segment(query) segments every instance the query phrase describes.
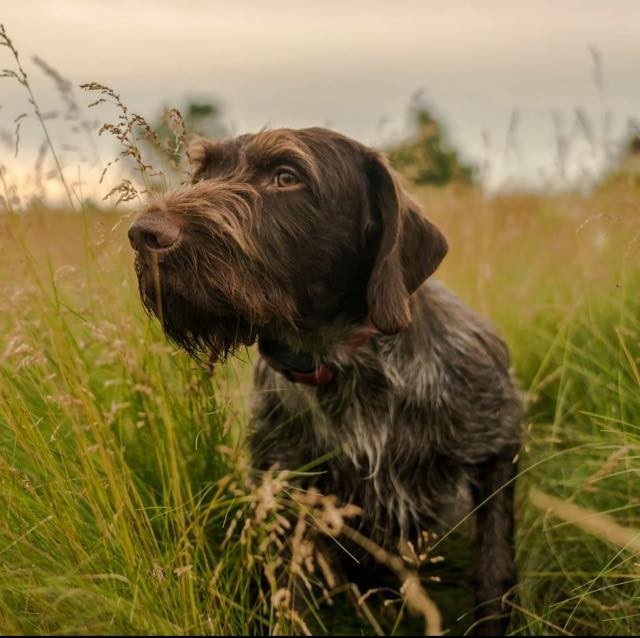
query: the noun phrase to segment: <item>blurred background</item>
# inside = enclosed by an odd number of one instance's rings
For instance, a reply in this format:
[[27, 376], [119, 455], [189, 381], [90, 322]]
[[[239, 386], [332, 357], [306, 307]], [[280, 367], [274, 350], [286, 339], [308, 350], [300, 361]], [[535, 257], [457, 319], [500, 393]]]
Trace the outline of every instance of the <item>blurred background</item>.
[[[359, 613], [340, 587], [326, 604], [330, 580], [314, 568], [311, 523], [288, 497], [286, 482], [249, 473], [245, 442], [255, 347], [214, 369], [180, 351], [141, 308], [126, 227], [152, 191], [185, 182], [187, 133], [219, 137], [268, 127], [326, 125], [385, 151], [428, 216], [446, 235], [451, 249], [436, 275], [464, 301], [494, 322], [510, 348], [512, 365], [527, 402], [516, 494], [518, 584], [510, 601], [512, 635], [640, 635], [640, 482], [640, 5], [637, 1], [550, 0], [285, 2], [0, 0], [0, 31], [0, 634], [127, 635], [403, 634], [423, 631], [422, 620], [409, 618], [401, 588], [363, 592]], [[466, 534], [450, 533], [404, 562], [420, 572], [421, 584], [440, 610], [450, 636], [473, 631], [473, 551]], [[286, 604], [301, 573], [307, 582], [304, 618]], [[275, 564], [293, 573], [285, 591], [272, 575]], [[304, 562], [286, 549], [291, 538], [307, 552]], [[295, 534], [281, 522], [298, 511]]]
[[[640, 57], [640, 4], [632, 0], [580, 0], [528, 2], [503, 0], [481, 2], [399, 1], [298, 3], [285, 0], [258, 2], [140, 0], [136, 1], [4, 0], [0, 15], [18, 46], [35, 95], [50, 120], [51, 135], [60, 147], [65, 170], [83, 177], [87, 196], [95, 189], [94, 171], [113, 156], [113, 144], [103, 138], [94, 147], [80, 130], [74, 137], [64, 121], [65, 105], [54, 82], [32, 58], [36, 56], [66, 79], [88, 122], [105, 115], [83, 109], [93, 99], [76, 87], [91, 80], [113, 87], [130, 109], [153, 122], [165, 107], [180, 107], [188, 115], [190, 106], [206, 119], [212, 112], [196, 108], [214, 106], [215, 125], [204, 132], [239, 133], [266, 127], [324, 125], [384, 149], [415, 133], [415, 106], [428, 108], [464, 161], [476, 166], [478, 178], [491, 188], [566, 186], [591, 183], [638, 127], [634, 120], [640, 100], [637, 61]], [[4, 80], [0, 94], [0, 159], [15, 181], [24, 182], [37, 161], [42, 132], [32, 115], [20, 122], [20, 151], [15, 155], [15, 119], [26, 111], [23, 86]], [[46, 189], [60, 195], [56, 179]]]

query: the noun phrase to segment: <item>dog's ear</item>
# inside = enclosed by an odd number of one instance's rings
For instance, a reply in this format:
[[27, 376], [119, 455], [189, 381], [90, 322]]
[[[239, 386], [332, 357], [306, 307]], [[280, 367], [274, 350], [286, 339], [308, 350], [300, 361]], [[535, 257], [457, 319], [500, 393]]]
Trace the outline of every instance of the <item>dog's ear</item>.
[[367, 297], [370, 319], [376, 328], [386, 334], [396, 333], [408, 325], [411, 320], [409, 297], [436, 269], [446, 254], [448, 247], [444, 236], [423, 214], [419, 206], [402, 187], [399, 180], [382, 155], [372, 152], [367, 159], [367, 168], [373, 217], [379, 228], [379, 245], [368, 284]]
[[192, 179], [192, 183], [197, 182], [202, 176], [213, 155], [213, 151], [215, 147], [215, 143], [208, 139], [200, 136], [195, 136], [189, 142], [187, 149], [187, 156], [189, 163]]

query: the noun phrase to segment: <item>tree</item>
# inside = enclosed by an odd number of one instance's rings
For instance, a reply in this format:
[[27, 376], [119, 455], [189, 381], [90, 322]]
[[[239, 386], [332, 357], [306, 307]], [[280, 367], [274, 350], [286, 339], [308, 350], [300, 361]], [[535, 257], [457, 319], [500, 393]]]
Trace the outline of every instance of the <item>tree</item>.
[[474, 175], [474, 167], [461, 161], [456, 150], [452, 148], [441, 126], [426, 105], [417, 96], [413, 101], [410, 111], [410, 115], [415, 132], [411, 138], [389, 149], [388, 154], [392, 165], [412, 179], [415, 183], [438, 186], [443, 186], [451, 182], [471, 183]]

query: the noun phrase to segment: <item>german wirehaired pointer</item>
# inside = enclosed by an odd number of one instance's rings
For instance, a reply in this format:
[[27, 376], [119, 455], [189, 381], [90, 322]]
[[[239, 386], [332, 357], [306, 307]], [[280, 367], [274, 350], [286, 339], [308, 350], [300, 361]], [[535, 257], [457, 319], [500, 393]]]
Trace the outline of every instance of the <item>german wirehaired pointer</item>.
[[513, 482], [520, 439], [521, 401], [509, 371], [508, 350], [491, 326], [430, 277], [447, 252], [447, 241], [406, 192], [380, 153], [327, 129], [271, 130], [219, 142], [201, 140], [191, 151], [193, 184], [157, 199], [132, 225], [128, 235], [137, 254], [136, 265], [143, 304], [160, 318], [167, 336], [193, 354], [210, 353], [219, 360], [238, 347], [258, 342], [260, 357], [255, 369], [255, 401], [250, 439], [254, 468], [297, 469], [321, 457], [327, 457], [313, 479], [319, 490], [363, 508], [362, 528], [368, 536], [389, 546], [420, 531], [450, 525], [450, 514], [466, 491], [472, 494], [477, 510], [478, 563], [475, 590], [478, 606], [478, 633], [493, 634], [503, 632], [509, 617], [502, 607], [503, 596], [515, 583], [513, 536]]

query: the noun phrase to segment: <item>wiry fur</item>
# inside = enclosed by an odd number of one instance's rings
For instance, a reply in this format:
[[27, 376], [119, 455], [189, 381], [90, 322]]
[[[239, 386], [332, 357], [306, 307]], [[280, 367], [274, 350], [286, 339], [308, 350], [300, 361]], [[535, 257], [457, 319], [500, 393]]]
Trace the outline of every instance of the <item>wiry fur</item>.
[[452, 523], [451, 510], [461, 485], [476, 482], [475, 467], [498, 456], [512, 462], [519, 446], [521, 411], [519, 395], [510, 378], [507, 350], [488, 324], [466, 308], [439, 283], [430, 280], [411, 298], [412, 314], [423, 318], [398, 335], [375, 337], [347, 358], [323, 354], [339, 372], [335, 383], [316, 389], [291, 384], [260, 360], [256, 369], [255, 429], [251, 438], [255, 461], [265, 468], [276, 465], [293, 469], [335, 450], [339, 454], [325, 463], [319, 480], [322, 489], [361, 506], [365, 512], [364, 527], [373, 532], [378, 541], [389, 544], [400, 536], [411, 539], [422, 529], [445, 528]]
[[[306, 481], [364, 510], [360, 524], [365, 533], [386, 546], [424, 530], [450, 525], [466, 490], [477, 505], [480, 558], [476, 588], [480, 616], [501, 612], [500, 598], [516, 582], [513, 552], [513, 481], [520, 438], [521, 403], [510, 374], [508, 351], [491, 326], [430, 277], [446, 253], [447, 243], [403, 188], [380, 154], [340, 135], [321, 129], [266, 131], [221, 143], [200, 140], [190, 151], [195, 184], [153, 202], [145, 216], [156, 215], [181, 229], [180, 239], [169, 248], [141, 250], [137, 262], [143, 304], [160, 317], [167, 335], [193, 353], [213, 351], [216, 357], [261, 338], [279, 342], [288, 350], [308, 353], [334, 368], [334, 381], [319, 388], [293, 384], [260, 360], [255, 369], [256, 392], [250, 439], [255, 469], [297, 469], [326, 456]], [[271, 180], [280, 165], [294, 170], [300, 182], [280, 191]], [[347, 346], [350, 336], [365, 325], [377, 330], [366, 344], [355, 350]], [[480, 626], [482, 632], [494, 633], [502, 627], [496, 619]]]
[[[230, 186], [206, 181], [153, 200], [147, 212], [170, 214], [183, 227], [181, 241], [189, 249], [169, 251], [165, 253], [138, 254], [136, 264], [142, 300], [147, 310], [161, 317], [166, 334], [192, 354], [213, 353], [219, 360], [241, 345], [249, 345], [256, 340], [255, 324], [270, 316], [277, 316], [281, 322], [292, 321], [291, 301], [270, 288], [264, 274], [264, 262], [269, 260], [252, 238], [252, 227], [257, 223], [252, 214], [260, 196], [250, 184], [236, 183]], [[156, 284], [155, 278], [158, 269], [161, 273]], [[239, 281], [239, 272], [243, 272], [243, 281]], [[255, 286], [248, 287], [251, 280]]]

